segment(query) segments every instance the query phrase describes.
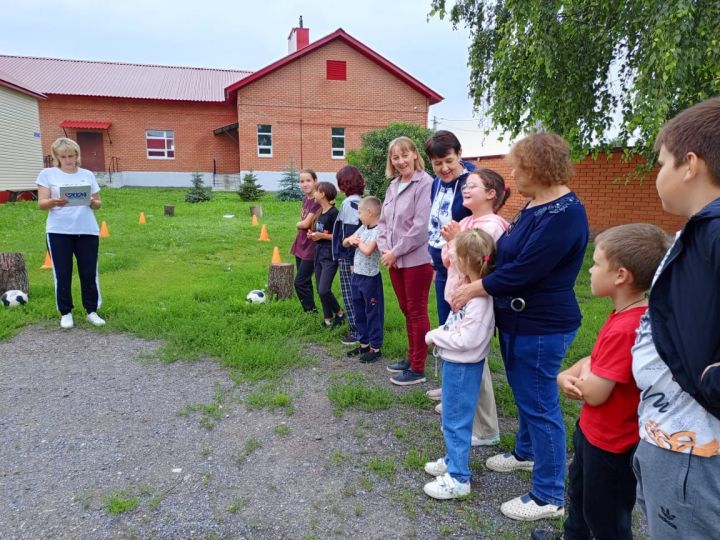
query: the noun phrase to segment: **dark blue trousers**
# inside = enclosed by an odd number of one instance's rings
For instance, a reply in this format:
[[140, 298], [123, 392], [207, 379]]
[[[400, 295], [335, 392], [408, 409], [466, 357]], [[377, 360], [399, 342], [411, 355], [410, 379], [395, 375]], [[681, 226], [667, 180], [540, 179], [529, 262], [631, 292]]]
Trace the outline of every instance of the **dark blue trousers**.
[[384, 301], [382, 279], [380, 272], [374, 276], [366, 276], [354, 273], [351, 277], [351, 290], [353, 305], [355, 309], [355, 319], [357, 330], [356, 339], [363, 345], [369, 344], [374, 350], [382, 347], [384, 332]]
[[74, 307], [72, 298], [71, 285], [73, 269], [73, 255], [77, 262], [81, 288], [82, 303], [85, 310], [89, 313], [97, 311], [101, 304], [101, 298], [98, 279], [98, 261], [99, 239], [98, 235], [78, 235], [47, 233], [48, 245], [52, 259], [56, 293], [56, 302], [59, 312], [63, 315], [70, 313]]
[[436, 302], [438, 317], [438, 322], [439, 326], [444, 325], [451, 311], [451, 307], [446, 301], [444, 297], [448, 271], [442, 261], [442, 250], [434, 247], [428, 246], [428, 251], [431, 256], [433, 269], [435, 270], [435, 280]]

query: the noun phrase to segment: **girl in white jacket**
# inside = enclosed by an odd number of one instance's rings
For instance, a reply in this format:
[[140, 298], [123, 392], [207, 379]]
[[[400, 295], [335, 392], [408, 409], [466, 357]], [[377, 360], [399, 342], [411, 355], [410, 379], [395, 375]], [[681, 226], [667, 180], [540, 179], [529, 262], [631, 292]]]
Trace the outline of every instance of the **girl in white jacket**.
[[[442, 424], [447, 453], [444, 457], [425, 465], [425, 471], [437, 478], [424, 486], [425, 494], [437, 499], [449, 499], [466, 496], [470, 493], [470, 476], [469, 460], [473, 419], [479, 395], [485, 360], [489, 352], [494, 325], [493, 301], [491, 297], [485, 296], [472, 299], [458, 311], [452, 312], [443, 326], [427, 333], [425, 338], [427, 345], [434, 345], [438, 354], [444, 360], [442, 370]], [[484, 278], [491, 270], [494, 263], [495, 243], [492, 237], [481, 229], [459, 232], [455, 238], [455, 257], [458, 270], [472, 282]]]

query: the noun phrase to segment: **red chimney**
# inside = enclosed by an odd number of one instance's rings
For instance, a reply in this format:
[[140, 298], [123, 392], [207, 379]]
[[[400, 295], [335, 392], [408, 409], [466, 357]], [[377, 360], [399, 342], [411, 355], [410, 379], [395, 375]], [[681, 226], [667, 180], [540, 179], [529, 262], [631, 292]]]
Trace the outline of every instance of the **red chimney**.
[[309, 44], [309, 29], [303, 27], [303, 21], [301, 15], [299, 21], [299, 26], [292, 29], [288, 38], [288, 54], [290, 54], [305, 47]]

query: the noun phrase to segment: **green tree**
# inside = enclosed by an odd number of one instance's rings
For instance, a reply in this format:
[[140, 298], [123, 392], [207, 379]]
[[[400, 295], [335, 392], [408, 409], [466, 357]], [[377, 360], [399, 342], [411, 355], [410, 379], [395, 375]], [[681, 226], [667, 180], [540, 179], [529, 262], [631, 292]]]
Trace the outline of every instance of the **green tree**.
[[389, 143], [394, 139], [400, 136], [406, 136], [413, 140], [417, 146], [420, 154], [425, 161], [427, 171], [432, 174], [432, 170], [424, 150], [424, 143], [431, 134], [432, 130], [410, 123], [395, 122], [384, 128], [364, 133], [361, 137], [362, 145], [360, 149], [349, 151], [347, 155], [348, 163], [358, 168], [365, 178], [367, 191], [372, 195], [383, 198], [390, 179], [385, 175]]
[[238, 189], [238, 194], [242, 201], [254, 201], [259, 199], [265, 192], [258, 183], [258, 179], [252, 170], [250, 171], [243, 176], [241, 184]]
[[199, 171], [195, 171], [192, 175], [192, 186], [186, 194], [185, 198], [186, 202], [193, 203], [201, 202], [210, 200], [212, 197], [211, 188], [204, 188], [203, 177]]
[[288, 169], [280, 180], [280, 189], [277, 194], [277, 198], [280, 200], [287, 201], [302, 200], [304, 196], [299, 186], [299, 174], [295, 166], [293, 157], [292, 159], [291, 157]]
[[637, 152], [648, 153], [656, 134], [664, 122], [682, 109], [720, 92], [720, 37], [716, 34], [720, 23], [720, 3], [716, 0], [643, 0], [621, 1], [581, 0], [455, 0], [451, 8], [446, 0], [431, 0], [431, 16], [448, 17], [454, 26], [463, 25], [470, 30], [469, 64], [471, 72], [470, 95], [478, 111], [488, 114], [495, 125], [515, 135], [530, 131], [539, 124], [566, 137], [578, 156], [592, 149], [607, 148], [610, 138], [619, 139], [610, 128], [617, 123], [620, 141], [633, 141]]

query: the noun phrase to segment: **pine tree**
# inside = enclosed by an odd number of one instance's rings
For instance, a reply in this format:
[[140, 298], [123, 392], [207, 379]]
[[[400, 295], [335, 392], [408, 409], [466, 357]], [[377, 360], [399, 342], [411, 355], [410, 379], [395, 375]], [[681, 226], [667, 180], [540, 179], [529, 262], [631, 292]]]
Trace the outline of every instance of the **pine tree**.
[[280, 189], [277, 194], [277, 198], [280, 200], [287, 201], [302, 200], [304, 195], [300, 189], [299, 184], [299, 174], [294, 164], [294, 161], [291, 157], [288, 170], [280, 180]]
[[188, 191], [185, 198], [186, 202], [193, 203], [201, 202], [210, 200], [212, 198], [212, 194], [210, 188], [205, 188], [203, 184], [203, 179], [202, 174], [196, 171], [192, 175], [192, 186]]
[[243, 176], [241, 185], [238, 190], [239, 197], [244, 201], [254, 201], [259, 199], [265, 192], [258, 183], [258, 178], [251, 170]]

